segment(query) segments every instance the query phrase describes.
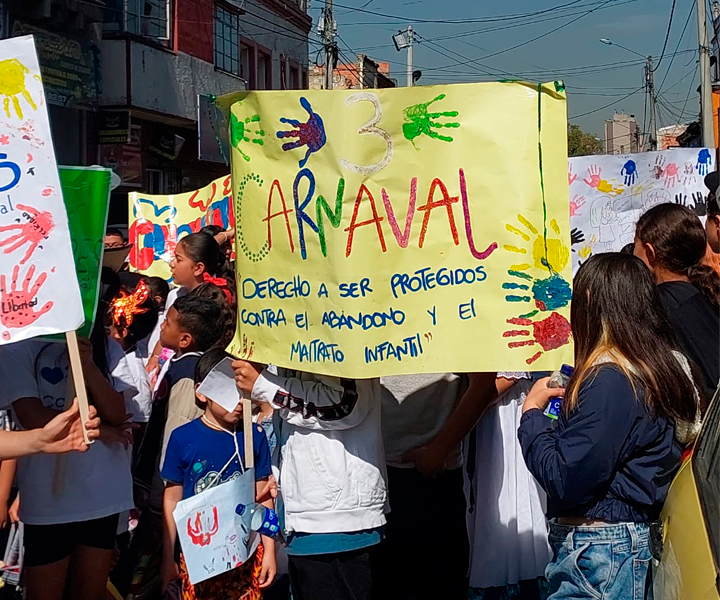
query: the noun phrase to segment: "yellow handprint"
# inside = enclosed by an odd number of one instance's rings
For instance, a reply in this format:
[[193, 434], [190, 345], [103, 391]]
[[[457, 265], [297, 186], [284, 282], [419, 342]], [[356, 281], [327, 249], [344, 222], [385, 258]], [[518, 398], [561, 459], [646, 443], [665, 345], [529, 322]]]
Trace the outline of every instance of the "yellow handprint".
[[606, 180], [600, 180], [597, 187], [598, 191], [604, 193], [608, 193], [618, 195], [623, 191], [623, 186], [617, 187], [613, 187], [613, 183]]
[[583, 247], [578, 251], [578, 255], [584, 260], [592, 253], [592, 249], [595, 244], [597, 240], [595, 235], [592, 235], [589, 241], [589, 244]]
[[21, 121], [24, 117], [18, 96], [21, 95], [33, 110], [37, 110], [37, 106], [26, 87], [25, 79], [30, 70], [18, 60], [14, 58], [0, 61], [0, 95], [4, 96], [3, 103], [5, 112], [8, 118], [11, 118], [10, 105], [11, 99], [17, 116]]

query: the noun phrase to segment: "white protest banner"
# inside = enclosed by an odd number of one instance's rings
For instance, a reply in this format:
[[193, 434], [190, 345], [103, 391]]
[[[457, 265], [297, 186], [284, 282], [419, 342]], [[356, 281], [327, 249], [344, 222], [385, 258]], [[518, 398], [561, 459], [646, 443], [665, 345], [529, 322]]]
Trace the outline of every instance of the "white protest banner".
[[0, 345], [38, 336], [74, 331], [84, 322], [82, 301], [76, 275], [67, 217], [51, 136], [48, 114], [33, 37], [27, 36], [0, 41], [0, 92], [3, 102], [0, 112]]
[[636, 222], [643, 213], [657, 204], [672, 202], [692, 208], [701, 218], [706, 215], [706, 203], [708, 191], [704, 184], [704, 176], [714, 170], [714, 150], [706, 148], [679, 148], [670, 150], [627, 155], [603, 155], [569, 158], [568, 171], [573, 272], [593, 253], [620, 251], [623, 246], [633, 242]]

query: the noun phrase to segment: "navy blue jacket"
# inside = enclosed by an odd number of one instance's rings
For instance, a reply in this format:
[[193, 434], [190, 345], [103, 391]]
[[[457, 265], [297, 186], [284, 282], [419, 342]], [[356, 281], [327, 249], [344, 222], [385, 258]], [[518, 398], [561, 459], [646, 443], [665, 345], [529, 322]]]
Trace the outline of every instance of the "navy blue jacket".
[[642, 390], [638, 388], [636, 397], [626, 377], [615, 365], [603, 365], [581, 385], [576, 409], [568, 417], [562, 412], [556, 429], [552, 428], [550, 420], [538, 409], [528, 410], [522, 417], [518, 435], [527, 466], [548, 495], [548, 517], [581, 517], [609, 522], [650, 522], [658, 518], [670, 484], [680, 464], [683, 449], [674, 439], [674, 423], [669, 419], [651, 417], [644, 404]]

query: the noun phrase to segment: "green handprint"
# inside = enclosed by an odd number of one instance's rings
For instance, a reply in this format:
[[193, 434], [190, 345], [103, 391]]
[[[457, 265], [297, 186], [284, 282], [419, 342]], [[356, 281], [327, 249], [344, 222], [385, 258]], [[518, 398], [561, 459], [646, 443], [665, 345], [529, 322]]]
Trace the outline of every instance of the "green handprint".
[[402, 127], [404, 137], [412, 143], [416, 150], [419, 150], [415, 144], [414, 139], [424, 134], [431, 138], [437, 139], [447, 142], [452, 142], [453, 138], [449, 136], [444, 136], [433, 130], [433, 128], [458, 128], [460, 124], [456, 122], [440, 123], [433, 120], [442, 117], [458, 117], [458, 111], [452, 111], [429, 113], [428, 108], [431, 104], [445, 98], [445, 94], [441, 94], [429, 102], [417, 104], [406, 108], [403, 112], [405, 122]]
[[[249, 126], [253, 123], [259, 123], [261, 119], [259, 115], [254, 115], [243, 120], [237, 118], [234, 113], [231, 113], [231, 143], [240, 153], [246, 162], [250, 162], [250, 157], [243, 152], [240, 146], [241, 142], [250, 142], [263, 146], [265, 133], [263, 129], [257, 129], [252, 132]], [[250, 140], [250, 135], [257, 136]]]

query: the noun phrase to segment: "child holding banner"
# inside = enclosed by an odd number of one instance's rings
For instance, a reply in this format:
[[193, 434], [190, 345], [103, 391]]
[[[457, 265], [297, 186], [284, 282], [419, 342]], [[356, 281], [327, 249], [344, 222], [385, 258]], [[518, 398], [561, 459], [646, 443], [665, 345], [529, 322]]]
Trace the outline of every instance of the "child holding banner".
[[[178, 531], [172, 514], [179, 502], [209, 489], [237, 479], [245, 472], [245, 447], [242, 429], [242, 407], [239, 402], [233, 411], [228, 411], [218, 403], [197, 392], [197, 404], [205, 410], [201, 417], [176, 429], [171, 435], [161, 475], [166, 482], [163, 507], [165, 530], [162, 578], [164, 591], [172, 580], [178, 577], [182, 579], [183, 596], [186, 600], [235, 599], [259, 600], [262, 589], [272, 584], [276, 572], [274, 539], [263, 536], [261, 546], [240, 566], [194, 585], [190, 583], [184, 556], [178, 565], [175, 552]], [[266, 436], [260, 427], [252, 426], [256, 502], [260, 501], [269, 508], [274, 508], [271, 497], [256, 497], [266, 493], [268, 480], [271, 474], [270, 453]], [[228, 356], [222, 349], [213, 349], [200, 357], [195, 372], [195, 385], [199, 386], [213, 369]]]
[[388, 498], [381, 427], [380, 387], [378, 379], [353, 380], [299, 373], [294, 376], [282, 375], [243, 360], [232, 362], [237, 385], [246, 397], [271, 404], [277, 412], [280, 477], [278, 489], [278, 510], [286, 537], [293, 600], [314, 600], [341, 599], [370, 600], [376, 597], [381, 584], [377, 575], [378, 547], [383, 537]]

